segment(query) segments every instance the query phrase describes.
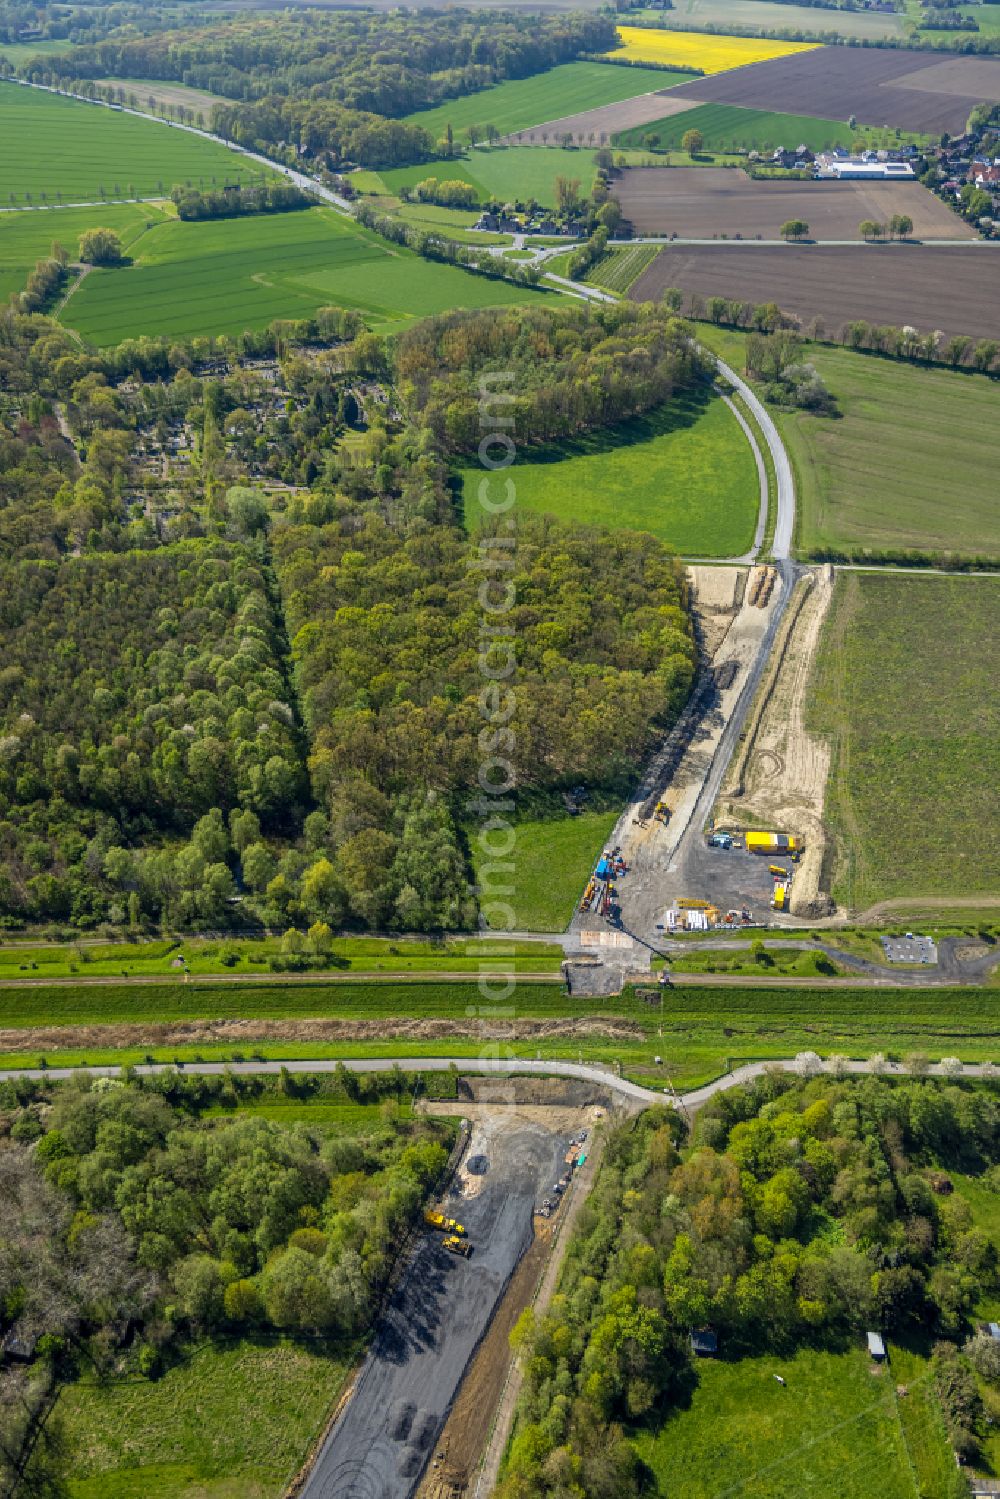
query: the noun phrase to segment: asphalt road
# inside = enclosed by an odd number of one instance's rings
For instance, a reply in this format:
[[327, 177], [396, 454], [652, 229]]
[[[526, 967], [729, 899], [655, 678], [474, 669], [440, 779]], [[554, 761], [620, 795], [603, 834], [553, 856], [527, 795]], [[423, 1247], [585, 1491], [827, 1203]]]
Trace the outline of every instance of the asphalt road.
[[477, 1197], [461, 1203], [449, 1201], [449, 1209], [467, 1229], [474, 1251], [469, 1261], [448, 1253], [437, 1233], [422, 1234], [377, 1329], [375, 1339], [344, 1410], [325, 1441], [301, 1493], [303, 1499], [408, 1499], [419, 1483], [472, 1354], [485, 1333], [510, 1277], [531, 1241], [534, 1205], [561, 1173], [569, 1138], [533, 1126], [494, 1133], [484, 1187]]
[[[279, 1074], [283, 1068], [293, 1073], [319, 1074], [336, 1071], [339, 1066], [360, 1073], [390, 1071], [396, 1067], [405, 1072], [446, 1072], [454, 1068], [462, 1074], [558, 1076], [574, 1078], [601, 1085], [623, 1100], [645, 1104], [662, 1103], [664, 1090], [646, 1088], [599, 1066], [554, 1059], [543, 1061], [516, 1058], [494, 1059], [422, 1056], [325, 1060], [252, 1061], [240, 1063], [203, 1062], [186, 1064], [182, 1070], [195, 1075], [250, 1074]], [[775, 1067], [788, 1071], [800, 1070], [798, 1057], [748, 1063], [696, 1089], [676, 1095], [680, 1103], [694, 1108], [716, 1093], [741, 1085]], [[0, 1081], [16, 1079], [63, 1079], [85, 1073], [97, 1076], [119, 1076], [124, 1069], [111, 1065], [80, 1066], [68, 1068], [17, 1068], [0, 1070]], [[1000, 1079], [1000, 1071], [990, 1063], [967, 1063], [955, 1069], [938, 1062], [925, 1069], [927, 1076]], [[869, 1061], [843, 1060], [840, 1066], [846, 1074], [863, 1074], [872, 1071]], [[134, 1069], [141, 1075], [175, 1070], [172, 1064], [141, 1064]], [[882, 1069], [887, 1076], [908, 1075], [911, 1069], [894, 1062]], [[827, 1073], [833, 1069], [822, 1063], [815, 1070]]]

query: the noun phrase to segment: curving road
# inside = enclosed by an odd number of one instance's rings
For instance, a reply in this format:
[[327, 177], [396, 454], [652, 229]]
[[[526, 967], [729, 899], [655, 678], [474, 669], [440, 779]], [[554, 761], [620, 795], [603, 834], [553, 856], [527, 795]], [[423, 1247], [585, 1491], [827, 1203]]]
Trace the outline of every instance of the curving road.
[[[505, 1076], [522, 1075], [569, 1077], [602, 1086], [628, 1103], [659, 1104], [670, 1090], [643, 1087], [600, 1066], [557, 1059], [542, 1061], [516, 1058], [394, 1057], [326, 1060], [249, 1061], [240, 1063], [206, 1062], [186, 1064], [180, 1071], [198, 1075], [274, 1075], [285, 1069], [291, 1073], [331, 1073], [341, 1066], [352, 1072], [362, 1073], [400, 1070], [406, 1072], [447, 1072], [454, 1069], [461, 1074]], [[864, 1074], [875, 1072], [870, 1061], [841, 1059], [835, 1068], [806, 1052], [807, 1063], [800, 1057], [749, 1062], [695, 1089], [673, 1095], [679, 1105], [693, 1110], [716, 1094], [744, 1084], [774, 1068], [810, 1075], [814, 1072]], [[125, 1069], [109, 1065], [83, 1065], [72, 1067], [0, 1069], [0, 1082], [17, 1079], [60, 1080], [82, 1074], [116, 1077]], [[967, 1079], [1000, 1077], [1000, 1072], [992, 1063], [934, 1064], [920, 1070], [916, 1075]], [[140, 1064], [133, 1069], [142, 1076], [179, 1070], [172, 1064]], [[887, 1076], [908, 1076], [912, 1070], [902, 1063], [886, 1063], [877, 1070]]]

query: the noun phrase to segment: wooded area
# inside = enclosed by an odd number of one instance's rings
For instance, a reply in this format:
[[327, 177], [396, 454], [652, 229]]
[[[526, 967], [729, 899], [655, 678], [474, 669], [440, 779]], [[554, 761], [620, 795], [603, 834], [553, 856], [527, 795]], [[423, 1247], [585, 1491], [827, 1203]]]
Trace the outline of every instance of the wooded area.
[[610, 1137], [602, 1170], [569, 1248], [558, 1294], [545, 1316], [525, 1312], [513, 1337], [526, 1375], [518, 1423], [501, 1492], [504, 1499], [530, 1499], [572, 1491], [592, 1499], [615, 1499], [644, 1492], [644, 1471], [630, 1436], [657, 1431], [688, 1398], [698, 1376], [688, 1340], [692, 1330], [709, 1327], [726, 1359], [808, 1346], [835, 1349], [858, 1345], [867, 1329], [936, 1343], [932, 1365], [951, 1442], [968, 1458], [986, 1429], [972, 1366], [999, 1376], [974, 1339], [959, 1353], [975, 1303], [997, 1285], [997, 1246], [974, 1222], [965, 1198], [936, 1190], [941, 1166], [979, 1173], [992, 1193], [1000, 1187], [1000, 1104], [993, 1092], [912, 1080], [797, 1081], [777, 1072], [746, 1088], [718, 1094], [699, 1113], [689, 1147], [680, 1152], [685, 1128], [675, 1111], [651, 1109]]
[[[65, 1494], [60, 1481], [71, 1456], [62, 1449], [59, 1412], [50, 1409], [59, 1386], [80, 1377], [154, 1379], [205, 1338], [282, 1330], [296, 1337], [324, 1336], [350, 1353], [367, 1330], [397, 1251], [446, 1165], [453, 1130], [449, 1120], [385, 1121], [358, 1133], [331, 1133], [238, 1112], [268, 1087], [260, 1078], [184, 1078], [176, 1073], [138, 1079], [84, 1078], [61, 1084], [0, 1083], [0, 1127], [8, 1140], [0, 1155], [0, 1188], [5, 1206], [0, 1285], [6, 1332], [22, 1352], [0, 1372], [4, 1425], [0, 1454], [0, 1481], [36, 1495]], [[401, 1075], [328, 1081], [324, 1090], [334, 1098], [392, 1099], [414, 1083]], [[270, 1092], [309, 1099], [319, 1080], [282, 1077]]]
[[[461, 825], [482, 757], [482, 670], [505, 670], [510, 641], [479, 642], [481, 562], [496, 539], [466, 536], [451, 489], [450, 462], [478, 437], [477, 381], [499, 366], [515, 372], [514, 431], [525, 444], [615, 421], [694, 387], [704, 373], [683, 326], [667, 310], [613, 308], [594, 313], [541, 309], [525, 315], [450, 314], [387, 345], [340, 308], [234, 340], [137, 340], [100, 354], [85, 352], [47, 318], [6, 314], [0, 364], [8, 377], [0, 439], [7, 466], [0, 487], [0, 543], [8, 553], [0, 618], [9, 645], [0, 681], [0, 921], [44, 922], [317, 928], [316, 940], [344, 923], [421, 930], [469, 927], [478, 908]], [[683, 572], [673, 553], [653, 537], [521, 515], [510, 571], [516, 710], [493, 737], [524, 795], [553, 799], [582, 780], [604, 796], [621, 796], [653, 742], [679, 712], [693, 680], [695, 653]], [[186, 432], [192, 455], [164, 479], [142, 454], [171, 451]], [[249, 480], [267, 473], [295, 487], [274, 505]]]

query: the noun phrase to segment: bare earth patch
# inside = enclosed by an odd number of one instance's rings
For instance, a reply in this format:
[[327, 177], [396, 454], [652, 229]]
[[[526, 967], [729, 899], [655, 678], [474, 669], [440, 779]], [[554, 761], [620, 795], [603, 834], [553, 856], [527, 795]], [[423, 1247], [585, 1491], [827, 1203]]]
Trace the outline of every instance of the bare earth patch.
[[512, 134], [504, 138], [507, 143], [538, 145], [558, 143], [567, 133], [581, 144], [592, 140], [594, 144], [604, 144], [616, 133], [682, 113], [694, 108], [702, 101], [690, 95], [678, 100], [668, 94], [654, 92], [552, 120]]
[[792, 885], [791, 915], [809, 918], [828, 914], [832, 905], [821, 889], [826, 838], [822, 818], [831, 754], [827, 744], [806, 732], [804, 716], [815, 654], [833, 590], [833, 569], [827, 567], [810, 572], [799, 585], [775, 645], [772, 661], [753, 708], [742, 745], [727, 774], [716, 813], [718, 823], [734, 822], [740, 826], [759, 819], [764, 825], [793, 826], [805, 839], [805, 849]]
[[974, 229], [920, 183], [892, 183], [821, 181], [800, 182], [750, 178], [741, 170], [708, 167], [700, 168], [637, 167], [622, 171], [615, 190], [624, 213], [641, 234], [675, 233], [683, 238], [735, 237], [777, 239], [782, 224], [789, 219], [803, 219], [809, 226], [809, 239], [857, 241], [859, 223], [867, 218], [884, 224], [895, 214], [904, 213], [913, 220], [913, 239], [976, 239]]
[[845, 323], [857, 319], [895, 327], [912, 326], [925, 333], [940, 330], [947, 336], [962, 334], [978, 338], [1000, 338], [1000, 298], [983, 296], [983, 288], [994, 283], [1000, 271], [1000, 246], [985, 242], [946, 246], [901, 244], [868, 246], [856, 245], [767, 246], [752, 243], [665, 247], [632, 286], [629, 296], [636, 301], [659, 301], [665, 289], [673, 287], [705, 297], [718, 295], [755, 303], [774, 301], [805, 328], [818, 317], [829, 333], [836, 334]]
[[1000, 100], [1000, 59], [960, 58], [934, 64], [918, 53], [888, 48], [828, 46], [744, 67], [677, 86], [676, 97], [692, 96], [707, 101], [842, 120], [852, 114], [869, 126], [894, 126], [916, 132], [960, 134], [975, 103]]
[[466, 1038], [513, 1041], [597, 1037], [623, 1041], [643, 1035], [639, 1024], [614, 1017], [591, 1016], [574, 1018], [530, 1019], [499, 1023], [445, 1019], [356, 1020], [319, 1018], [279, 1020], [241, 1019], [106, 1025], [0, 1027], [0, 1052], [76, 1048], [153, 1047], [218, 1044], [240, 1046], [259, 1041], [368, 1042], [383, 1040], [428, 1040]]

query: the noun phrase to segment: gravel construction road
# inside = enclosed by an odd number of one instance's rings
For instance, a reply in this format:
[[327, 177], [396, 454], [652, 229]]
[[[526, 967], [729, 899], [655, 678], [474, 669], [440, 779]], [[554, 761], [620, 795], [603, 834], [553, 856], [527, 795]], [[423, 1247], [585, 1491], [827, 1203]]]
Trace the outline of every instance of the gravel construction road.
[[501, 1125], [492, 1130], [488, 1168], [480, 1193], [468, 1200], [448, 1198], [449, 1212], [463, 1222], [475, 1251], [468, 1261], [445, 1251], [439, 1234], [422, 1235], [383, 1316], [348, 1403], [327, 1438], [301, 1493], [303, 1499], [407, 1499], [416, 1489], [467, 1366], [522, 1255], [531, 1243], [533, 1207], [560, 1175], [569, 1137], [524, 1124], [507, 1131]]

